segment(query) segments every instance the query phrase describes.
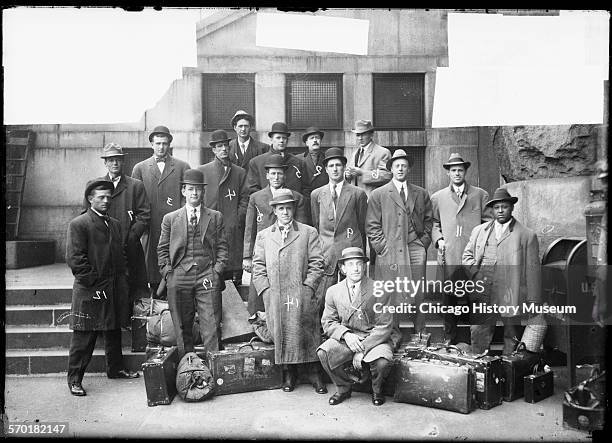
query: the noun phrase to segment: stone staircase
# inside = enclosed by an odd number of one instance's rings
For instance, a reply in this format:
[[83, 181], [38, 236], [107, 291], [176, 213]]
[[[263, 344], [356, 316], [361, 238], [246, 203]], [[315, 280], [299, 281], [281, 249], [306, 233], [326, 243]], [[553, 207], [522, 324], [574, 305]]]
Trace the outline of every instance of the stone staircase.
[[[65, 264], [58, 263], [51, 265], [6, 271], [6, 308], [6, 328], [5, 333], [6, 341], [5, 362], [6, 374], [30, 375], [65, 372], [67, 368], [68, 354], [71, 335], [67, 314], [70, 310], [72, 286], [73, 279], [69, 269]], [[124, 361], [131, 370], [140, 370], [145, 357], [144, 352], [131, 352], [131, 335], [129, 331], [122, 331]], [[103, 337], [99, 336], [93, 356], [87, 372], [105, 372], [105, 362]], [[432, 333], [432, 342], [441, 340], [443, 335], [442, 319], [437, 314], [426, 315], [428, 332]], [[459, 325], [459, 341], [469, 342], [469, 325]], [[501, 328], [498, 327], [492, 348], [493, 353], [499, 353], [501, 349]], [[412, 324], [409, 320], [400, 322], [405, 339], [413, 332]], [[246, 299], [248, 287], [239, 288], [242, 298]]]

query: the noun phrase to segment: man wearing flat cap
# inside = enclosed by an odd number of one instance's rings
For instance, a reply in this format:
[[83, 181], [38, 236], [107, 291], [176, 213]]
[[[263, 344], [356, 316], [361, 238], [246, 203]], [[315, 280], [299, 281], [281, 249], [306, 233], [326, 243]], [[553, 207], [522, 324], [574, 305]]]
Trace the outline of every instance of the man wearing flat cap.
[[266, 144], [254, 139], [250, 134], [254, 126], [254, 117], [243, 110], [238, 110], [231, 119], [230, 123], [235, 132], [237, 137], [229, 142], [229, 157], [230, 161], [248, 171], [249, 162], [255, 157], [268, 151], [270, 147]]
[[205, 190], [204, 176], [200, 170], [192, 169], [186, 171], [181, 182], [182, 186], [181, 191], [186, 200], [185, 206], [165, 215], [161, 227], [161, 234], [157, 250], [160, 272], [167, 285], [168, 300], [173, 323], [175, 328], [180, 356], [194, 351], [194, 338], [192, 332], [196, 308], [198, 314], [200, 331], [204, 347], [209, 351], [219, 350], [220, 326], [222, 310], [221, 289], [223, 272], [228, 259], [228, 248], [224, 232], [223, 216], [220, 212], [208, 208], [202, 203]]
[[292, 218], [295, 211], [295, 199], [291, 190], [283, 189], [268, 203], [273, 206], [277, 221], [271, 226], [259, 232], [256, 238], [253, 260], [253, 282], [258, 295], [263, 298], [266, 312], [266, 321], [275, 345], [275, 363], [284, 365], [282, 390], [286, 392], [294, 391], [297, 380], [297, 373], [299, 365], [307, 370], [317, 393], [323, 394], [328, 391], [322, 381], [319, 362], [316, 351], [321, 342], [320, 327], [316, 298], [316, 290], [323, 272], [323, 259], [318, 234], [313, 227], [297, 222]]
[[288, 140], [290, 133], [286, 124], [282, 122], [275, 122], [268, 134], [271, 140], [271, 149], [266, 153], [256, 157], [249, 164], [247, 179], [250, 194], [259, 190], [267, 186], [266, 172], [264, 165], [269, 162], [271, 156], [275, 155], [279, 155], [283, 158], [283, 163], [288, 166], [285, 175], [285, 187], [303, 194], [306, 187], [304, 182], [305, 166], [303, 160], [287, 152]]
[[[366, 233], [371, 244], [376, 253], [375, 274], [377, 280], [390, 280], [394, 281], [398, 278], [419, 281], [425, 277], [427, 249], [431, 243], [431, 234], [433, 222], [431, 201], [428, 192], [424, 189], [408, 182], [408, 175], [414, 160], [399, 148], [388, 162], [387, 167], [393, 173], [393, 179], [388, 183], [372, 191], [369, 199], [366, 220]], [[396, 294], [392, 301], [398, 305], [402, 303], [415, 304], [417, 308], [414, 317], [415, 333], [423, 332], [425, 328], [424, 318], [418, 307], [422, 302], [425, 294], [421, 286], [415, 293], [402, 292]], [[395, 314], [395, 333], [399, 333], [399, 315]]]
[[[479, 281], [485, 290], [470, 293], [471, 313], [471, 336], [472, 352], [481, 353], [489, 348], [494, 333], [497, 320], [501, 319], [504, 325], [504, 354], [510, 354], [515, 346], [513, 337], [519, 337], [520, 320], [523, 316], [523, 304], [538, 304], [542, 303], [541, 288], [541, 275], [538, 240], [535, 233], [521, 224], [512, 215], [517, 198], [510, 195], [506, 189], [498, 188], [485, 206], [492, 208], [494, 220], [476, 226], [472, 231], [467, 245], [463, 253], [462, 262], [472, 280]], [[481, 303], [491, 305], [520, 307], [516, 315], [511, 311], [498, 314], [494, 312], [481, 314], [474, 310], [474, 305]]]
[[[100, 177], [95, 180], [107, 180], [113, 183], [112, 200], [111, 204], [107, 211], [108, 215], [119, 220], [122, 230], [128, 270], [128, 282], [130, 297], [132, 301], [142, 297], [148, 297], [148, 278], [144, 253], [140, 239], [149, 228], [151, 213], [150, 205], [142, 181], [125, 175], [123, 169], [125, 155], [121, 146], [115, 143], [108, 143], [104, 148], [101, 157], [108, 172], [105, 176]], [[84, 199], [84, 212], [88, 209], [90, 205], [87, 199]]]
[[78, 216], [69, 223], [66, 244], [66, 262], [73, 274], [75, 279], [73, 287], [70, 326], [73, 331], [70, 346], [67, 380], [71, 394], [77, 396], [85, 396], [86, 392], [82, 386], [83, 376], [92, 356], [98, 334], [104, 335], [107, 377], [112, 378], [137, 378], [138, 374], [125, 368], [123, 360], [121, 344], [121, 327], [128, 327], [130, 315], [130, 304], [126, 276], [126, 260], [120, 221], [107, 215], [114, 189], [112, 182], [105, 180], [93, 180], [87, 184], [84, 195], [90, 205], [86, 212]]
[[229, 257], [225, 269], [223, 281], [230, 279], [234, 282], [235, 286], [241, 285], [242, 273], [242, 255], [245, 220], [249, 196], [248, 189], [246, 185], [246, 171], [240, 167], [230, 162], [229, 151], [229, 138], [225, 130], [217, 130], [212, 132], [209, 144], [215, 157], [211, 162], [196, 168], [202, 172], [206, 186], [203, 203], [208, 208], [221, 212], [223, 216], [225, 237], [229, 248]]
[[149, 282], [154, 290], [158, 288], [161, 278], [157, 261], [157, 247], [161, 230], [161, 223], [165, 214], [174, 211], [182, 206], [181, 181], [185, 172], [190, 169], [189, 164], [170, 155], [169, 151], [173, 137], [166, 126], [156, 126], [149, 135], [149, 140], [153, 149], [153, 156], [135, 165], [132, 172], [132, 177], [143, 182], [151, 207], [151, 221], [149, 231], [143, 238], [143, 246], [145, 253]]
[[[486, 204], [489, 199], [489, 195], [485, 190], [467, 183], [465, 176], [471, 163], [465, 160], [457, 153], [452, 153], [447, 162], [442, 165], [446, 170], [450, 180], [450, 185], [434, 193], [431, 197], [433, 209], [433, 219], [432, 240], [438, 251], [438, 257], [437, 280], [441, 281], [444, 287], [445, 281], [453, 281], [466, 280], [467, 276], [461, 264], [463, 252], [474, 227], [492, 219], [491, 210], [486, 208]], [[458, 316], [452, 313], [444, 314], [444, 339], [449, 341], [449, 344], [456, 344]], [[451, 306], [467, 304], [467, 296], [457, 296], [452, 292], [443, 292], [443, 302], [445, 306]]]
[[367, 120], [356, 120], [355, 127], [352, 131], [356, 136], [358, 147], [353, 157], [349, 162], [345, 171], [345, 178], [351, 183], [363, 189], [369, 197], [372, 191], [388, 182], [391, 178], [391, 174], [386, 167], [387, 162], [390, 158], [391, 154], [389, 150], [377, 144], [373, 140], [374, 128], [371, 121]]
[[336, 405], [350, 398], [352, 384], [362, 381], [362, 377], [355, 377], [353, 370], [347, 373], [346, 364], [351, 365], [358, 375], [364, 371], [366, 376], [370, 375], [372, 387], [372, 402], [376, 407], [381, 405], [386, 401], [382, 391], [383, 383], [389, 372], [393, 361], [392, 316], [386, 308], [389, 301], [389, 294], [378, 296], [374, 295], [374, 282], [367, 277], [365, 272], [367, 259], [362, 249], [357, 247], [344, 248], [337, 261], [347, 278], [327, 289], [325, 300], [325, 307], [322, 319], [323, 331], [328, 338], [316, 351], [324, 369], [336, 386], [336, 392], [329, 399], [329, 405]]
[[311, 195], [311, 210], [313, 225], [318, 232], [321, 240], [325, 262], [325, 271], [317, 292], [317, 296], [322, 310], [327, 289], [338, 281], [338, 260], [343, 249], [350, 247], [356, 247], [364, 249], [366, 244], [365, 229], [365, 220], [367, 209], [367, 195], [363, 190], [346, 182], [344, 178], [344, 172], [347, 160], [340, 148], [329, 148], [325, 153], [324, 160], [325, 168], [329, 177], [329, 183], [315, 189]]
[[[269, 184], [265, 188], [250, 195], [247, 210], [244, 239], [243, 260], [243, 269], [252, 273], [252, 259], [256, 236], [261, 231], [273, 225], [277, 220], [274, 209], [269, 203], [284, 187], [285, 170], [289, 167], [283, 162], [282, 156], [276, 155], [270, 157], [268, 162], [264, 166]], [[257, 295], [252, 280], [248, 297], [248, 312], [253, 317], [259, 311], [265, 310], [262, 298]], [[291, 190], [295, 203], [295, 212], [294, 219], [301, 223], [305, 223], [307, 219], [304, 197], [298, 192]]]

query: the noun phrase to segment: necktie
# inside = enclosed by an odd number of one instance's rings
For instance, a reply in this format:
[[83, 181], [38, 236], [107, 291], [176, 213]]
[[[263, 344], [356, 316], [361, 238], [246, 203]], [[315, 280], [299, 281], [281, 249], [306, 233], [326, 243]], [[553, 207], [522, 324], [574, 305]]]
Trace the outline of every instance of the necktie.
[[406, 195], [404, 191], [404, 187], [402, 184], [400, 191], [400, 196], [403, 202], [406, 203]]
[[106, 214], [102, 215], [101, 216], [108, 229], [110, 227], [109, 223], [110, 219], [110, 217]]
[[334, 211], [336, 210], [337, 204], [337, 199], [336, 186], [338, 185], [334, 184], [332, 187], [332, 198], [334, 207]]
[[283, 242], [283, 244], [286, 239], [288, 234], [288, 226], [281, 226], [279, 227], [281, 235], [281, 237]]
[[355, 299], [355, 284], [352, 284], [350, 288], [350, 293], [351, 303], [353, 303]]
[[461, 198], [463, 193], [462, 193], [461, 189], [457, 188], [454, 190], [456, 191], [456, 195], [457, 195], [460, 200]]
[[195, 209], [194, 209], [191, 211], [190, 222], [193, 226], [197, 225], [197, 217]]
[[356, 156], [355, 157], [355, 166], [358, 166], [360, 160], [363, 153], [363, 147], [360, 147], [358, 151]]
[[240, 147], [242, 155], [246, 154], [245, 153], [245, 145], [242, 143], [240, 143]]

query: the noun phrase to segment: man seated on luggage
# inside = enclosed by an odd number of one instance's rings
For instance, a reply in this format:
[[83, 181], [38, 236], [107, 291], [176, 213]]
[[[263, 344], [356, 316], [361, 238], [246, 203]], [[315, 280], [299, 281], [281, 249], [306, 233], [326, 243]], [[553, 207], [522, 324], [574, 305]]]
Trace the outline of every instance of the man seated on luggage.
[[194, 339], [192, 331], [196, 308], [198, 313], [201, 336], [206, 350], [215, 351], [219, 349], [221, 313], [221, 294], [223, 283], [221, 276], [228, 259], [228, 246], [223, 234], [224, 227], [222, 213], [203, 206], [204, 176], [200, 170], [191, 169], [184, 172], [181, 194], [186, 198], [186, 206], [164, 215], [161, 227], [161, 232], [158, 248], [158, 261], [162, 277], [167, 283], [167, 294], [172, 319], [176, 333], [180, 358], [186, 353], [194, 351]]
[[339, 259], [340, 269], [346, 278], [328, 289], [325, 298], [325, 306], [322, 319], [323, 330], [328, 339], [318, 348], [317, 353], [323, 367], [335, 384], [337, 392], [329, 398], [329, 405], [336, 405], [351, 397], [351, 385], [358, 382], [352, 374], [351, 365], [358, 374], [365, 370], [365, 375], [372, 378], [372, 403], [378, 407], [386, 401], [382, 391], [383, 383], [391, 368], [395, 345], [392, 341], [393, 318], [387, 309], [389, 294], [374, 294], [374, 282], [365, 275], [367, 258], [360, 247], [350, 247], [344, 249]]

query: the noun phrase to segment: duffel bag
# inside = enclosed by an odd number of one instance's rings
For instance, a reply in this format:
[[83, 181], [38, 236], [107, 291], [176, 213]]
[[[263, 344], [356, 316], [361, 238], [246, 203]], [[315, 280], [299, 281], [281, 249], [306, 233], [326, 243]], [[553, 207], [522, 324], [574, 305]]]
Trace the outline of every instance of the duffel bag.
[[[176, 346], [177, 344], [176, 334], [169, 309], [164, 309], [160, 314], [151, 316], [147, 318], [147, 332], [146, 334], [148, 343], [159, 344], [166, 346]], [[194, 346], [202, 343], [199, 325], [199, 319], [196, 313], [194, 320], [192, 332], [194, 342]]]
[[531, 352], [540, 352], [545, 336], [547, 329], [547, 325], [544, 317], [541, 313], [528, 319], [521, 340], [525, 345], [526, 349]]
[[206, 400], [211, 397], [214, 393], [215, 382], [209, 369], [195, 352], [185, 353], [178, 366], [176, 378], [176, 387], [178, 395], [184, 400], [188, 402], [194, 402]]
[[168, 302], [163, 300], [154, 299], [150, 297], [145, 297], [138, 299], [134, 302], [133, 311], [133, 316], [149, 316], [156, 315], [160, 314], [163, 310], [169, 309]]

